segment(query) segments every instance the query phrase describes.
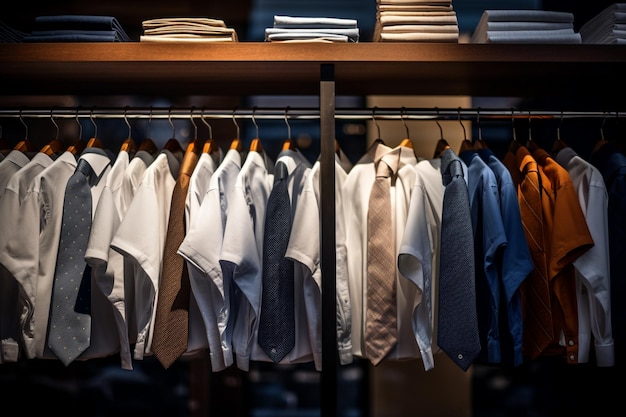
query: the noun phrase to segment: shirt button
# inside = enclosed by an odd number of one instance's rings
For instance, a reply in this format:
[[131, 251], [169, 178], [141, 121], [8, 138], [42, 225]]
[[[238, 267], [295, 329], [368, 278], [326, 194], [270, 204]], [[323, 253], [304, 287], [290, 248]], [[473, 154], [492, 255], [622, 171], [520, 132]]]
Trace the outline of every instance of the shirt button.
[[572, 346], [576, 343], [574, 341], [570, 339], [568, 342], [569, 345]]
[[461, 360], [463, 359], [463, 354], [461, 353], [460, 352], [457, 356], [458, 359]]
[[570, 360], [573, 361], [575, 360], [575, 357], [572, 353], [569, 357]]

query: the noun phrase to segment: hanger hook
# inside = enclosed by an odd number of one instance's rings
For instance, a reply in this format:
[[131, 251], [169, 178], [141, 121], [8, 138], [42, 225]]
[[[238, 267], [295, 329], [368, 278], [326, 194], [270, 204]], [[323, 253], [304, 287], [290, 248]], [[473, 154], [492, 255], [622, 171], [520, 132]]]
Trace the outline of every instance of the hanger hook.
[[462, 128], [463, 132], [463, 139], [466, 140], [467, 140], [467, 136], [465, 127], [461, 119], [461, 108], [459, 105], [458, 110], [458, 120]]
[[482, 141], [482, 128], [480, 122], [480, 112], [481, 108], [479, 106], [477, 109], [477, 117], [476, 121], [478, 134], [478, 140]]
[[201, 113], [201, 121], [208, 127], [209, 131], [209, 139], [211, 139], [213, 138], [212, 129], [211, 125], [207, 122], [204, 116], [204, 110], [205, 112], [204, 106]]
[[150, 138], [151, 136], [151, 127], [153, 111], [153, 107], [151, 104], [149, 114], [147, 130], [147, 138]]
[[406, 137], [407, 139], [410, 138], [409, 129], [407, 124], [406, 123], [404, 116], [405, 107], [403, 106], [401, 109], [400, 114], [401, 120], [405, 128], [406, 133]]
[[257, 107], [258, 106], [254, 106], [253, 108], [252, 115], [252, 121], [255, 126], [256, 132], [256, 138], [259, 138], [259, 129], [258, 125], [256, 121], [255, 114]]
[[75, 119], [78, 125], [79, 129], [78, 141], [82, 139], [82, 134], [83, 128], [81, 123], [79, 119], [79, 110], [77, 107], [76, 112]]
[[168, 111], [168, 119], [170, 124], [172, 128], [172, 138], [175, 138], [176, 136], [176, 130], [171, 116], [172, 106], [171, 106]]
[[90, 120], [94, 127], [94, 133], [93, 137], [96, 138], [97, 138], [97, 126], [93, 117], [93, 107], [90, 111]]
[[128, 110], [129, 106], [126, 106], [125, 109], [124, 116], [124, 120], [128, 128], [128, 136], [126, 137], [130, 138], [132, 137], [131, 134], [131, 126], [128, 120], [127, 115]]
[[561, 137], [560, 132], [563, 121], [563, 111], [561, 111], [560, 114], [560, 119], [559, 123], [557, 127], [557, 140], [560, 141], [561, 139]]
[[439, 108], [437, 107], [435, 107], [436, 111], [436, 116], [435, 121], [439, 129], [440, 133], [440, 139], [443, 140], [443, 130], [441, 125], [439, 121]]
[[237, 108], [236, 106], [235, 109], [233, 111], [232, 118], [233, 122], [236, 127], [236, 138], [240, 138], [240, 127], [238, 123], [237, 122], [235, 115]]
[[380, 139], [381, 137], [381, 132], [380, 127], [377, 120], [375, 116], [375, 112], [377, 108], [377, 106], [374, 106], [372, 110], [372, 119], [377, 129], [377, 134], [378, 134], [377, 138]]
[[287, 106], [285, 110], [285, 113], [284, 118], [287, 128], [288, 132], [287, 139], [291, 139], [291, 127], [288, 120], [288, 114], [289, 106]]
[[54, 125], [56, 129], [56, 134], [55, 139], [57, 139], [57, 141], [59, 137], [59, 133], [60, 131], [59, 126], [55, 120], [54, 121], [53, 113], [53, 109], [51, 109], [50, 112], [50, 116], [51, 120]]
[[197, 125], [194, 120], [193, 114], [195, 107], [196, 106], [192, 106], [190, 112], [190, 122], [193, 124], [194, 128], [194, 135], [193, 140], [197, 140], [197, 135], [198, 129]]
[[19, 115], [19, 119], [20, 121], [23, 125], [25, 129], [25, 133], [24, 140], [28, 139], [28, 127], [24, 120], [23, 119], [22, 115], [22, 111], [20, 108]]
[[528, 114], [528, 141], [532, 141], [531, 125], [532, 115], [531, 111], [529, 109]]
[[515, 124], [515, 119], [514, 110], [515, 109], [511, 108], [511, 114], [512, 132], [512, 137], [514, 141], [517, 141], [516, 135]]
[[605, 140], [604, 133], [604, 127], [606, 120], [606, 113], [607, 112], [603, 111], [603, 117], [602, 122], [600, 128], [601, 140], [603, 141]]

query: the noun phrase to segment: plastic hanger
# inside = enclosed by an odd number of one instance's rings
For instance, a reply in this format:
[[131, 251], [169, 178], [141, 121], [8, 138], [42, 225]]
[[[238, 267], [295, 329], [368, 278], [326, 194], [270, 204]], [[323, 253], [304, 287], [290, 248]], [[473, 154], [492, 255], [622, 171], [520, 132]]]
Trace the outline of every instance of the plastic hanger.
[[406, 137], [401, 141], [399, 146], [403, 147], [407, 147], [413, 149], [414, 149], [414, 146], [412, 141], [410, 138], [409, 129], [404, 117], [403, 112], [404, 114], [404, 107], [402, 107], [400, 115], [401, 119], [402, 122], [405, 128], [406, 133]]
[[285, 114], [284, 119], [287, 127], [287, 131], [288, 131], [287, 137], [283, 143], [282, 148], [282, 150], [292, 150], [296, 147], [294, 142], [292, 141], [291, 136], [291, 129], [290, 125], [288, 121], [288, 114], [287, 114], [289, 107], [287, 107], [285, 111]]
[[437, 115], [435, 121], [439, 129], [440, 133], [440, 138], [437, 142], [435, 148], [433, 156], [434, 159], [439, 158], [441, 157], [441, 153], [450, 147], [447, 141], [443, 137], [443, 130], [441, 125], [439, 122], [439, 111], [437, 108]]
[[461, 119], [461, 111], [460, 113], [461, 108], [459, 106], [458, 113], [458, 120], [460, 125], [461, 125], [463, 132], [463, 139], [460, 146], [459, 153], [459, 154], [465, 151], [467, 151], [474, 150], [474, 146], [473, 142], [468, 139], [467, 136], [465, 127]]
[[137, 149], [136, 143], [135, 142], [132, 138], [131, 131], [131, 126], [128, 120], [127, 115], [127, 110], [126, 108], [124, 116], [124, 120], [127, 125], [128, 129], [128, 133], [127, 137], [123, 142], [120, 148], [120, 151], [124, 151], [131, 155], [135, 153]]
[[256, 130], [256, 134], [254, 138], [252, 140], [249, 149], [250, 152], [254, 152], [263, 153], [264, 151], [261, 141], [259, 137], [259, 129], [254, 114], [256, 107], [253, 109], [252, 120], [252, 121], [255, 126]]
[[45, 154], [49, 156], [57, 155], [63, 152], [65, 148], [63, 144], [59, 139], [59, 127], [54, 119], [51, 111], [50, 117], [52, 122], [56, 128], [56, 136], [49, 142], [41, 148], [40, 152]]

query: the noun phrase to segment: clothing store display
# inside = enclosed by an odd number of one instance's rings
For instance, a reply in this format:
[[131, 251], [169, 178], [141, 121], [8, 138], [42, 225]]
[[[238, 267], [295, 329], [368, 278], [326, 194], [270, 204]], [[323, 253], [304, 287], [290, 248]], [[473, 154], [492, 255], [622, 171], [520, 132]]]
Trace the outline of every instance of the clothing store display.
[[23, 42], [130, 42], [131, 40], [119, 22], [115, 17], [109, 16], [75, 15], [55, 15], [53, 16], [37, 16], [34, 21], [33, 29], [30, 33], [23, 37]]
[[238, 42], [238, 37], [236, 32], [233, 28], [227, 27], [224, 21], [219, 19], [190, 17], [168, 17], [145, 20], [142, 23], [143, 33], [140, 37], [140, 42]]
[[614, 3], [604, 9], [586, 22], [581, 26], [579, 31], [582, 37], [582, 43], [589, 44], [626, 44], [626, 3]]
[[437, 345], [465, 372], [481, 350], [479, 338], [476, 305], [474, 249], [470, 203], [467, 185], [464, 178], [460, 158], [449, 148], [442, 153], [441, 171], [445, 190], [443, 200], [441, 232], [438, 326]]
[[457, 16], [451, 0], [434, 0], [430, 1], [418, 0], [413, 1], [391, 0], [377, 0], [376, 19], [373, 38], [373, 42], [450, 42], [457, 43], [459, 39], [459, 30]]
[[573, 13], [557, 11], [514, 9], [493, 10], [489, 9], [483, 11], [480, 19], [471, 36], [470, 43], [551, 43], [578, 44], [582, 42], [580, 33], [574, 31], [574, 17]]

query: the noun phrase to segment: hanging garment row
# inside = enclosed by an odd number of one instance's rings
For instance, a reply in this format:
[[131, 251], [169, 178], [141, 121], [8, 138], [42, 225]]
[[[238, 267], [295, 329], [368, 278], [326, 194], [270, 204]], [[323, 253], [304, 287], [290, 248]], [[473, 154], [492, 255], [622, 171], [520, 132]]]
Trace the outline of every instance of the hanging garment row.
[[[319, 161], [308, 162], [288, 139], [275, 162], [264, 152], [258, 136], [245, 154], [237, 137], [227, 151], [192, 140], [184, 150], [174, 139], [161, 149], [131, 149], [126, 141], [115, 155], [94, 137], [81, 152], [68, 148], [54, 158], [42, 151], [30, 158], [16, 148], [0, 163], [1, 180], [0, 261], [2, 268], [2, 360], [8, 362], [24, 358], [56, 358], [66, 363], [120, 353], [122, 368], [132, 370], [132, 362], [153, 354], [167, 369], [176, 359], [208, 348], [214, 372], [235, 364], [246, 371], [251, 360], [285, 363], [312, 362], [321, 370], [321, 314]], [[624, 187], [603, 163], [614, 163], [621, 154], [607, 142], [593, 152], [598, 166], [580, 159], [571, 148], [562, 145], [556, 156], [514, 139], [504, 159], [500, 161], [482, 142], [464, 143], [457, 154], [442, 136], [432, 158], [418, 158], [409, 142], [390, 149], [380, 137], [353, 166], [338, 146], [335, 163], [337, 336], [340, 364], [350, 363], [355, 355], [372, 361], [421, 358], [426, 369], [433, 369], [437, 352], [443, 351], [465, 370], [475, 361], [515, 366], [543, 355], [561, 355], [569, 364], [588, 362], [591, 351], [600, 367], [614, 364], [609, 263], [619, 265], [624, 257], [612, 256], [622, 243], [611, 238], [618, 229], [616, 187]], [[85, 180], [90, 199], [66, 194]], [[540, 340], [534, 333], [538, 328], [547, 336]], [[288, 215], [272, 217], [286, 209]]]

